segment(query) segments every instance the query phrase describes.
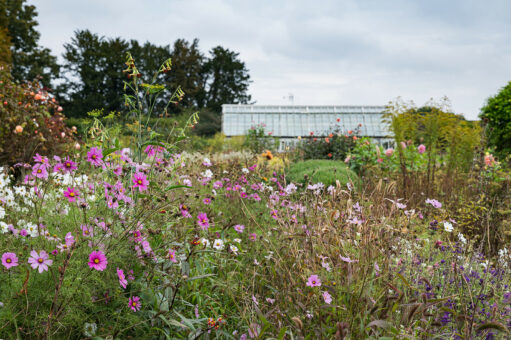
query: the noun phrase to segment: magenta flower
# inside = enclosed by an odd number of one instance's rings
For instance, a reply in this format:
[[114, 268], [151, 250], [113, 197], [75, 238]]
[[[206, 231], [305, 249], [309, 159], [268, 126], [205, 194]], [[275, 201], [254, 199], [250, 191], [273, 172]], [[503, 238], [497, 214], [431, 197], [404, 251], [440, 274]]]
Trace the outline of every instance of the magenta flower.
[[392, 155], [394, 151], [394, 149], [393, 148], [389, 148], [385, 151], [385, 155], [388, 157], [392, 156]]
[[176, 254], [175, 255], [175, 250], [171, 249], [169, 251], [169, 258], [171, 262], [176, 263], [177, 263]]
[[206, 213], [199, 213], [197, 217], [199, 226], [204, 230], [207, 230], [209, 227], [209, 220]]
[[68, 187], [66, 191], [64, 191], [64, 196], [68, 199], [70, 203], [76, 201], [76, 199], [79, 195], [78, 191], [74, 188], [72, 188]]
[[129, 307], [135, 312], [137, 312], [141, 307], [140, 297], [136, 296], [134, 296], [129, 298]]
[[418, 146], [418, 152], [419, 154], [423, 154], [426, 150], [426, 146], [422, 144]]
[[252, 241], [256, 241], [257, 239], [257, 234], [253, 233], [252, 232], [249, 236], [249, 239]]
[[126, 289], [127, 284], [127, 280], [122, 269], [117, 268], [117, 273], [119, 281], [120, 286], [124, 289]]
[[96, 147], [94, 147], [90, 149], [90, 150], [87, 154], [87, 160], [92, 164], [95, 166], [100, 166], [103, 157], [102, 150]]
[[322, 294], [323, 298], [325, 302], [325, 303], [330, 304], [331, 304], [332, 300], [332, 298], [330, 294], [326, 291], [325, 290]]
[[35, 162], [43, 164], [45, 164], [45, 166], [49, 164], [49, 161], [47, 157], [46, 156], [42, 156], [38, 153], [35, 153], [37, 154], [33, 157]]
[[272, 209], [270, 213], [273, 219], [278, 219], [278, 211], [276, 209]]
[[147, 190], [149, 182], [144, 174], [140, 172], [136, 172], [133, 177], [133, 184], [134, 182], [133, 188], [139, 188], [139, 191], [143, 191]]
[[70, 173], [77, 169], [77, 164], [68, 157], [67, 157], [62, 164], [62, 168], [66, 171]]
[[48, 271], [48, 266], [52, 265], [53, 261], [49, 259], [49, 255], [43, 250], [42, 250], [38, 253], [34, 250], [32, 250], [30, 254], [31, 256], [28, 260], [28, 262], [31, 266], [34, 269], [38, 269], [39, 273], [41, 273], [44, 271]]
[[317, 287], [321, 286], [321, 282], [320, 278], [316, 275], [311, 275], [308, 279], [308, 281], [306, 285], [312, 287]]
[[18, 266], [18, 259], [15, 253], [7, 252], [3, 254], [1, 259], [2, 265], [8, 269], [12, 267]]
[[192, 216], [189, 211], [189, 209], [186, 205], [180, 204], [180, 210], [183, 217], [188, 218], [192, 218]]
[[106, 257], [104, 253], [100, 251], [93, 251], [89, 256], [89, 261], [88, 263], [89, 267], [95, 269], [99, 271], [103, 271], [107, 266], [108, 262]]
[[243, 233], [243, 232], [245, 228], [245, 226], [243, 225], [238, 225], [240, 224], [234, 226], [235, 231], [237, 231], [239, 233]]
[[48, 177], [48, 173], [45, 165], [41, 163], [36, 163], [32, 168], [32, 175], [38, 178], [47, 179]]
[[93, 231], [92, 227], [90, 227], [86, 225], [81, 225], [82, 233], [83, 236], [86, 237], [92, 237], [93, 235]]
[[207, 205], [211, 204], [211, 199], [208, 197], [207, 197], [203, 199], [203, 203]]

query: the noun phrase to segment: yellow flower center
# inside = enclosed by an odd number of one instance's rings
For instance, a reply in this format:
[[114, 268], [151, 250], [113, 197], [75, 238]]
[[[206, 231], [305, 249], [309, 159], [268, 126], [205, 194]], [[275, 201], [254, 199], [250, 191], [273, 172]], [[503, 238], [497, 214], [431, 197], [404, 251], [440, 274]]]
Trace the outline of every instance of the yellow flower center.
[[6, 261], [7, 263], [11, 263], [11, 259], [9, 258], [7, 258]]
[[74, 192], [71, 192], [70, 191], [69, 196], [74, 197], [75, 195], [75, 193]]
[[97, 156], [96, 155], [92, 155], [91, 157], [92, 159], [96, 159]]
[[99, 260], [97, 257], [96, 260], [95, 258], [93, 262], [96, 264], [100, 263], [99, 262]]
[[134, 307], [138, 306], [137, 305], [137, 304], [134, 300], [132, 303], [133, 308]]
[[142, 184], [142, 180], [139, 179], [137, 182], [138, 184]]
[[43, 259], [41, 258], [40, 257], [37, 261], [40, 263], [43, 263]]
[[37, 173], [41, 173], [42, 171], [43, 170], [39, 169], [38, 168]]

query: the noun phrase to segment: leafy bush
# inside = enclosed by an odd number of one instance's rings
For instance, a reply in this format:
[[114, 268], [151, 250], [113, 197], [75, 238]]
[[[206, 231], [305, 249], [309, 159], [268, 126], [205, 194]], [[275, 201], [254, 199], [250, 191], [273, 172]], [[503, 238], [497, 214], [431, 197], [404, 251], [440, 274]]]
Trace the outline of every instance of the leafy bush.
[[52, 96], [42, 89], [37, 82], [27, 82], [23, 84], [17, 84], [11, 79], [9, 68], [1, 66], [0, 71], [0, 119], [2, 123], [0, 127], [0, 164], [26, 163], [30, 161], [36, 152], [43, 153], [60, 154], [74, 147], [74, 131], [66, 126], [64, 117], [60, 112], [61, 108]]
[[251, 127], [246, 133], [244, 143], [244, 147], [256, 154], [261, 153], [266, 150], [274, 150], [278, 149], [279, 143], [278, 138], [271, 137], [271, 134], [266, 134], [265, 129], [265, 124], [259, 124]]
[[318, 183], [320, 182], [327, 186], [332, 185], [336, 186], [336, 181], [339, 181], [343, 186], [350, 182], [360, 186], [360, 181], [357, 175], [347, 167], [345, 163], [340, 161], [316, 160], [308, 160], [306, 161], [292, 163], [287, 171], [286, 176], [289, 182], [304, 183]]
[[480, 116], [486, 124], [488, 139], [488, 145], [494, 148], [499, 156], [504, 157], [511, 154], [511, 81], [506, 86], [501, 89], [498, 94], [488, 99], [486, 105], [481, 110]]
[[304, 138], [300, 137], [300, 142], [298, 145], [298, 156], [302, 159], [321, 159], [344, 160], [351, 152], [359, 136], [358, 136], [361, 125], [360, 123], [356, 130], [341, 131], [340, 126], [336, 125], [329, 131], [323, 133], [323, 136], [316, 136], [311, 132], [309, 138]]

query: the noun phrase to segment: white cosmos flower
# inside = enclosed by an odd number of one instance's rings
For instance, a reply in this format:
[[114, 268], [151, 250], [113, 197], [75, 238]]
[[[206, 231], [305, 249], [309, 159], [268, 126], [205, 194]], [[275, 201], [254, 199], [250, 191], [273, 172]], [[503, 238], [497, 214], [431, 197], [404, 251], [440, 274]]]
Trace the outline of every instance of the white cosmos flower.
[[216, 239], [213, 244], [213, 248], [219, 250], [223, 250], [224, 248], [224, 241], [220, 239]]
[[443, 222], [444, 226], [444, 230], [447, 232], [451, 232], [453, 231], [453, 227], [452, 223], [445, 221]]

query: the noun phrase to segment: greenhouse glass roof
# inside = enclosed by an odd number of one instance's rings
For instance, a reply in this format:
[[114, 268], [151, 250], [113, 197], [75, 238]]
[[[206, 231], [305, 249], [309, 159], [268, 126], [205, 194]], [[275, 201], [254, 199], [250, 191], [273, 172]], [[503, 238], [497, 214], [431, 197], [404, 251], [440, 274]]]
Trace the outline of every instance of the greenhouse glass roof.
[[382, 116], [386, 108], [385, 106], [300, 106], [296, 105], [285, 106], [244, 105], [232, 104], [224, 104], [222, 108], [222, 130], [226, 136], [244, 135], [252, 127], [264, 123], [266, 132], [271, 132], [273, 136], [282, 137], [289, 137], [308, 136], [312, 132], [317, 136], [326, 134], [337, 127], [342, 131], [354, 130], [361, 124], [359, 135], [376, 138], [383, 138], [389, 135], [388, 129], [382, 121]]

